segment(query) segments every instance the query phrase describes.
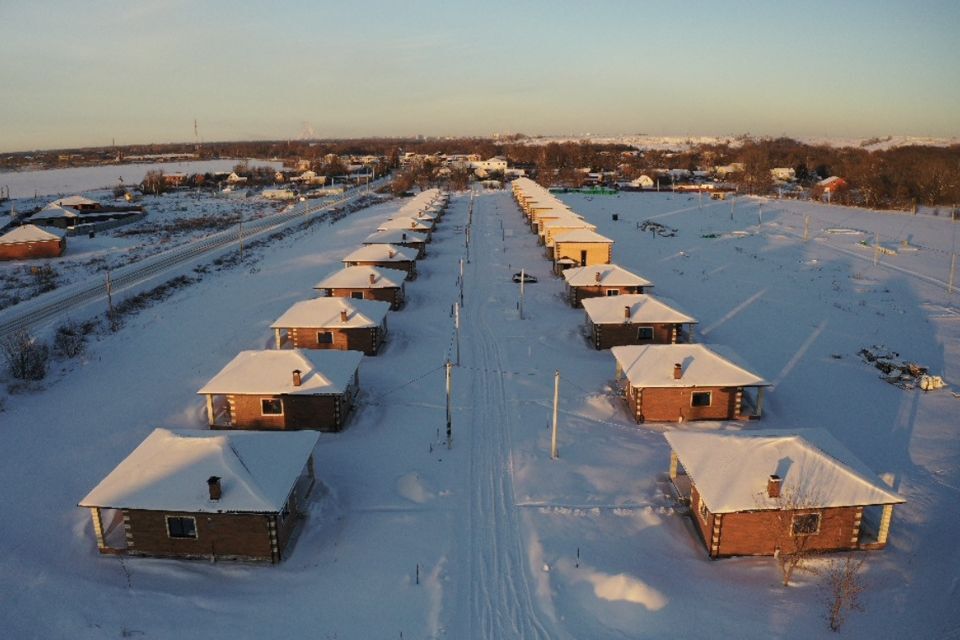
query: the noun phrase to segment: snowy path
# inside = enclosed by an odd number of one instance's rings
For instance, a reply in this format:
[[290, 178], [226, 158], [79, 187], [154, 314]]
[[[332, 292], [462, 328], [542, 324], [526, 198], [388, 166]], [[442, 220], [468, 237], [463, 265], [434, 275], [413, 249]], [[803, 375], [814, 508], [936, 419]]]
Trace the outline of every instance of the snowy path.
[[548, 638], [557, 636], [541, 618], [531, 585], [519, 516], [514, 493], [511, 460], [511, 433], [517, 426], [515, 416], [508, 408], [517, 400], [505, 386], [503, 371], [510, 370], [496, 328], [502, 321], [502, 309], [513, 305], [513, 299], [503, 294], [514, 289], [507, 282], [507, 270], [499, 256], [510, 256], [502, 251], [499, 219], [492, 212], [493, 198], [477, 198], [475, 205], [471, 238], [471, 261], [466, 271], [464, 326], [470, 328], [465, 345], [461, 379], [471, 395], [468, 529], [470, 589], [470, 638]]

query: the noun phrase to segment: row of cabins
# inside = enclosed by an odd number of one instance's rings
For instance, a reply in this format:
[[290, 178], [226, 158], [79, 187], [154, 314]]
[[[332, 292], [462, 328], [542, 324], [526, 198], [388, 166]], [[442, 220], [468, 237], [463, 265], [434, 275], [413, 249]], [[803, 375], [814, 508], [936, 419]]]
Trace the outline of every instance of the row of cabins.
[[[905, 501], [886, 487], [866, 465], [822, 429], [809, 429], [802, 434], [772, 430], [708, 433], [669, 431], [664, 434], [671, 448], [670, 476], [681, 499], [690, 504], [693, 523], [710, 557], [883, 548], [886, 544], [894, 505]], [[589, 265], [591, 254], [584, 254], [581, 266], [564, 267], [570, 251], [557, 252], [556, 243], [577, 232], [576, 240], [595, 232], [587, 223], [575, 230], [580, 217], [531, 180], [514, 181], [515, 198], [544, 244], [553, 247], [554, 264], [565, 279], [570, 305], [584, 308], [588, 338], [596, 349], [610, 349], [616, 363], [616, 377], [622, 382], [627, 409], [636, 423], [741, 420], [761, 417], [767, 381], [736, 362], [734, 354], [721, 354], [722, 349], [693, 343], [697, 319], [649, 293], [653, 283], [603, 259]]]
[[[377, 355], [387, 335], [387, 311], [401, 307], [403, 281], [416, 271], [417, 248], [369, 243], [343, 257], [344, 268], [316, 285], [322, 297], [297, 302], [273, 323], [275, 349], [242, 351], [197, 391], [205, 400], [210, 431], [156, 429], [78, 504], [90, 510], [98, 549], [105, 554], [279, 562], [292, 541], [315, 480], [313, 452], [319, 438], [317, 431], [341, 431], [355, 403], [359, 387], [359, 366], [364, 355]], [[439, 219], [447, 198], [433, 189], [418, 196], [423, 213]]]

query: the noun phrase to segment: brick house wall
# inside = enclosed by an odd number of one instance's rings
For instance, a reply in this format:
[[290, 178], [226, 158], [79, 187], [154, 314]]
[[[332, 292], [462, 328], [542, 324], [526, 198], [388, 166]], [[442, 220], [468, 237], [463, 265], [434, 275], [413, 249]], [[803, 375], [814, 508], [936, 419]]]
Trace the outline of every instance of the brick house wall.
[[[361, 351], [370, 356], [376, 355], [383, 340], [384, 333], [381, 326], [373, 327], [339, 329], [335, 328], [326, 329], [308, 328], [290, 328], [287, 333], [288, 339], [294, 348], [311, 349], [344, 350], [352, 350]], [[319, 343], [317, 334], [327, 331], [332, 334], [333, 343]]]
[[[245, 513], [233, 514], [170, 512], [139, 510], [123, 510], [127, 537], [127, 553], [133, 555], [192, 558], [205, 558], [218, 557], [271, 562], [273, 558], [271, 538], [271, 526], [275, 526], [276, 514], [255, 514]], [[171, 538], [167, 531], [166, 516], [194, 517], [196, 522], [197, 538]]]
[[340, 288], [326, 289], [330, 297], [337, 297], [352, 298], [354, 293], [358, 293], [362, 295], [363, 299], [370, 300], [377, 300], [391, 303], [391, 310], [398, 310], [403, 306], [404, 296], [404, 292], [402, 287], [386, 287], [382, 288], [362, 288], [358, 289], [350, 288]]
[[569, 298], [570, 302], [573, 307], [582, 307], [582, 300], [587, 298], [607, 296], [609, 291], [617, 291], [616, 295], [635, 294], [640, 294], [644, 293], [644, 287], [640, 286], [605, 286], [594, 285], [588, 286], [569, 287]]
[[[738, 401], [742, 393], [741, 387], [651, 388], [641, 389], [628, 384], [626, 398], [631, 414], [637, 422], [676, 422], [681, 416], [684, 421], [693, 420], [722, 420], [739, 418]], [[694, 392], [711, 392], [711, 406], [693, 407], [691, 399]]]
[[[352, 392], [344, 395], [236, 395], [228, 396], [231, 409], [231, 426], [221, 428], [267, 430], [285, 430], [314, 429], [327, 432], [340, 431], [349, 412], [352, 408]], [[262, 415], [262, 399], [283, 399], [283, 415]]]
[[[637, 323], [595, 324], [591, 323], [592, 335], [595, 348], [599, 350], [622, 345], [657, 344], [672, 344], [678, 342], [686, 342], [685, 335], [682, 330], [682, 325], [673, 323], [661, 323], [651, 324]], [[647, 326], [653, 327], [653, 340], [639, 340], [638, 335], [638, 328]]]
[[[595, 264], [607, 264], [611, 263], [612, 255], [612, 243], [589, 243], [563, 242], [558, 240], [554, 245], [554, 262], [565, 257], [573, 260], [580, 266], [587, 266]], [[581, 252], [586, 250], [586, 262], [581, 262]]]
[[31, 242], [0, 244], [0, 260], [16, 260], [58, 257], [62, 255], [66, 247], [66, 243], [65, 239], [60, 239], [41, 242]]

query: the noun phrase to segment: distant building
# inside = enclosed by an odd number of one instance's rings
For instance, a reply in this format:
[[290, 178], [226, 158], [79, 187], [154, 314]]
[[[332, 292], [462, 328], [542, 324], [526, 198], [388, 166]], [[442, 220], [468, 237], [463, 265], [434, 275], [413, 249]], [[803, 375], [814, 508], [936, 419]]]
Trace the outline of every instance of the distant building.
[[66, 242], [65, 233], [59, 230], [51, 229], [44, 229], [33, 224], [28, 224], [15, 228], [0, 237], [0, 257], [1, 261], [60, 257], [66, 249]]
[[330, 297], [341, 297], [389, 302], [393, 310], [399, 310], [404, 304], [405, 292], [404, 281], [407, 276], [407, 271], [366, 266], [351, 266], [332, 273], [314, 286], [323, 295]]
[[270, 326], [275, 330], [275, 346], [279, 349], [287, 346], [300, 349], [329, 349], [345, 351], [360, 351], [369, 356], [375, 356], [387, 335], [387, 314], [391, 305], [386, 302], [336, 297], [325, 297], [297, 302]]
[[619, 345], [668, 344], [692, 342], [696, 319], [647, 294], [629, 294], [619, 296], [590, 298], [583, 300], [582, 304], [586, 314], [588, 327], [596, 349], [607, 349]]
[[617, 296], [625, 294], [638, 294], [647, 293], [649, 289], [653, 287], [653, 283], [615, 264], [598, 264], [585, 267], [575, 267], [564, 270], [562, 274], [566, 282], [568, 290], [568, 298], [572, 306], [577, 307], [581, 306], [584, 299], [599, 296]]

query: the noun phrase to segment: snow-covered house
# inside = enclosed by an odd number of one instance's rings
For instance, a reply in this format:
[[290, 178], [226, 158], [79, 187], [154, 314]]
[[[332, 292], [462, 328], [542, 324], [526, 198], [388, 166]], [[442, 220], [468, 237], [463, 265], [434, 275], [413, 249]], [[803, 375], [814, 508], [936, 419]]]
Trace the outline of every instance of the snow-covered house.
[[407, 247], [413, 249], [417, 252], [417, 259], [423, 258], [426, 254], [426, 248], [427, 238], [425, 235], [401, 229], [389, 229], [391, 230], [378, 231], [366, 237], [362, 242], [363, 245], [382, 244], [389, 244]]
[[408, 273], [408, 279], [414, 279], [416, 275], [416, 267], [417, 251], [413, 248], [387, 244], [366, 244], [348, 254], [341, 260], [346, 267], [355, 266], [368, 266], [402, 270]]
[[564, 270], [562, 274], [566, 282], [568, 293], [568, 299], [573, 307], [579, 307], [586, 298], [601, 296], [616, 296], [626, 294], [639, 294], [644, 293], [654, 286], [653, 283], [615, 264], [599, 264], [583, 267], [575, 267]]
[[623, 345], [652, 344], [671, 344], [692, 342], [694, 326], [698, 320], [647, 294], [628, 294], [620, 296], [587, 298], [582, 302], [593, 343], [597, 350]]
[[655, 180], [648, 175], [644, 174], [629, 182], [629, 184], [632, 188], [641, 189], [653, 189], [656, 185]]
[[238, 175], [236, 172], [231, 172], [226, 179], [227, 183], [233, 185], [246, 183], [249, 179], [247, 177]]
[[777, 181], [786, 182], [794, 181], [796, 178], [796, 172], [794, 168], [786, 167], [777, 167], [769, 169], [772, 178]]
[[78, 211], [95, 211], [104, 207], [98, 202], [80, 195], [74, 195], [57, 199], [48, 203], [47, 207], [69, 207]]
[[559, 274], [566, 268], [577, 266], [587, 266], [597, 264], [610, 264], [612, 256], [613, 240], [588, 229], [582, 229], [567, 232], [554, 237], [554, 246], [553, 259], [555, 272]]
[[212, 429], [308, 430], [341, 431], [353, 406], [359, 383], [358, 370], [363, 354], [357, 351], [313, 350], [281, 350], [242, 351], [200, 389], [197, 394], [205, 396], [209, 424]]
[[211, 432], [157, 428], [78, 504], [90, 510], [98, 549], [105, 554], [220, 560], [238, 560], [277, 563], [284, 557], [315, 482], [312, 452], [319, 438], [318, 433]]
[[360, 351], [367, 355], [376, 355], [387, 334], [387, 314], [391, 305], [386, 302], [338, 297], [329, 297], [301, 301], [295, 304], [271, 325], [275, 332], [275, 346], [279, 349], [285, 346], [302, 349], [331, 349], [347, 351]]
[[405, 297], [404, 281], [408, 273], [402, 270], [364, 266], [353, 266], [344, 268], [329, 275], [314, 286], [323, 295], [330, 297], [343, 297], [356, 299], [377, 300], [388, 302], [393, 310], [399, 310], [403, 305]]
[[418, 218], [410, 216], [397, 216], [389, 219], [383, 222], [377, 227], [377, 231], [400, 230], [405, 230], [410, 231], [424, 235], [427, 242], [430, 242], [430, 235], [433, 229], [433, 223], [432, 219], [422, 218]]
[[65, 233], [57, 229], [44, 229], [33, 224], [27, 224], [15, 228], [0, 236], [0, 261], [58, 257], [62, 255], [66, 248], [66, 242]]
[[692, 420], [732, 420], [758, 418], [762, 414], [763, 393], [769, 382], [701, 344], [651, 344], [612, 347], [611, 352], [616, 361], [617, 380], [624, 380], [626, 402], [636, 422], [680, 422]]
[[691, 517], [711, 558], [741, 555], [773, 555], [777, 553], [812, 552], [883, 548], [887, 542], [894, 505], [906, 502], [881, 482], [874, 472], [823, 429], [808, 429], [797, 432], [766, 430], [743, 432], [710, 432], [668, 431], [664, 435], [672, 450], [669, 475], [681, 497], [690, 501]]

